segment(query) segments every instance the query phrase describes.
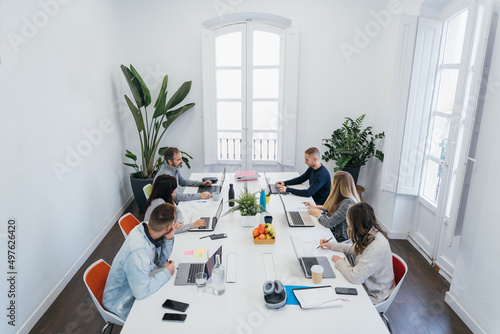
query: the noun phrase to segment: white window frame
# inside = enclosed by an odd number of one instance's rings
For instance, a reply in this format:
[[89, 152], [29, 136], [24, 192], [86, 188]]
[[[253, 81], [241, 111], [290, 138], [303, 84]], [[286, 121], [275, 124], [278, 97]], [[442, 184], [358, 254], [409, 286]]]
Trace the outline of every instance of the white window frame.
[[279, 113], [277, 162], [273, 161], [251, 161], [256, 164], [279, 164], [287, 166], [295, 166], [296, 133], [297, 129], [297, 108], [300, 35], [298, 27], [292, 27], [290, 20], [276, 15], [261, 13], [235, 13], [205, 21], [202, 25], [201, 37], [202, 53], [203, 108], [204, 130], [204, 157], [206, 165], [242, 163], [239, 161], [217, 160], [217, 134], [215, 88], [215, 50], [214, 46], [216, 30], [221, 27], [239, 23], [250, 22], [257, 24], [266, 24], [283, 29], [282, 46], [283, 70], [281, 74], [281, 95], [279, 104], [282, 111]]

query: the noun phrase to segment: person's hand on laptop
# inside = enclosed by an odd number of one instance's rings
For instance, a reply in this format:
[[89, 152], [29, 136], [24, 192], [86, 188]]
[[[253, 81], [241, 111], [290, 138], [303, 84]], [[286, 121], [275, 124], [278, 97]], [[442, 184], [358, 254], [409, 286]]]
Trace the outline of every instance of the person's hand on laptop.
[[207, 180], [203, 182], [202, 185], [203, 186], [211, 186], [212, 185], [212, 181], [208, 180]]
[[318, 209], [309, 209], [308, 212], [311, 216], [318, 217], [322, 216], [321, 215], [321, 211]]
[[277, 188], [278, 190], [278, 191], [282, 192], [286, 192], [287, 190], [287, 188], [284, 184], [282, 185]]
[[203, 199], [210, 199], [211, 197], [211, 193], [209, 192], [204, 192], [200, 194], [200, 198]]
[[170, 271], [171, 275], [173, 275], [175, 271], [175, 266], [174, 261], [170, 260], [169, 261], [168, 260], [164, 266], [164, 268], [168, 269]]
[[283, 185], [285, 185], [283, 181], [278, 181], [275, 183], [275, 187], [285, 186]]
[[201, 226], [206, 226], [206, 224], [205, 220], [201, 219], [198, 220], [193, 223], [194, 228], [197, 228]]
[[338, 262], [337, 261], [342, 259], [344, 260], [346, 259], [336, 255], [333, 255], [332, 258], [331, 258], [334, 263]]

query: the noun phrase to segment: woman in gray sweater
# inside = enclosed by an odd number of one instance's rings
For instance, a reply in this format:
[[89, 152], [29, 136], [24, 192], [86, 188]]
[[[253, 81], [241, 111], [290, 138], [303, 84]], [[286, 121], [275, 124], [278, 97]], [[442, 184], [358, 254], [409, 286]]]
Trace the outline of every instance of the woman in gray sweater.
[[[309, 207], [308, 213], [313, 216], [317, 217], [320, 224], [326, 227], [330, 228], [337, 242], [342, 242], [348, 239], [347, 232], [346, 212], [352, 204], [360, 202], [357, 193], [355, 183], [350, 173], [343, 171], [338, 171], [333, 176], [330, 194], [324, 204], [325, 205], [315, 205], [309, 202], [305, 202], [304, 204]], [[327, 214], [322, 214], [320, 210], [325, 210]]]
[[[144, 221], [149, 221], [151, 214], [156, 207], [166, 202], [175, 205], [173, 198], [175, 196], [177, 188], [177, 182], [176, 178], [168, 175], [159, 175], [154, 182], [152, 192], [146, 203], [147, 208], [145, 214]], [[193, 223], [187, 224], [183, 224], [183, 218], [182, 213], [176, 205], [176, 219], [174, 225], [176, 234], [184, 232], [194, 227], [205, 226], [206, 224], [204, 220], [200, 219]]]
[[343, 258], [336, 255], [332, 255], [332, 260], [335, 264], [335, 268], [340, 271], [345, 278], [350, 282], [354, 284], [363, 284], [367, 293], [375, 305], [387, 299], [390, 295], [395, 286], [392, 262], [392, 254], [389, 243], [386, 237], [386, 233], [382, 230], [377, 221], [373, 209], [369, 204], [363, 203], [358, 203], [351, 206], [347, 212], [348, 234], [353, 243], [353, 245], [328, 242], [324, 239], [320, 239], [320, 246], [344, 253], [356, 255], [355, 264], [353, 267]]

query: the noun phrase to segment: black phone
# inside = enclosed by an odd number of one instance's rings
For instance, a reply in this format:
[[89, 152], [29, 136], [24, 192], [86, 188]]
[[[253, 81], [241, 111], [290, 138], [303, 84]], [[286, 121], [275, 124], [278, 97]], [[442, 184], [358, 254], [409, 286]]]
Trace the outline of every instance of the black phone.
[[225, 238], [228, 236], [224, 233], [220, 233], [222, 234], [214, 234], [210, 235], [210, 238], [213, 240], [218, 239]]
[[167, 308], [182, 312], [185, 312], [186, 310], [189, 306], [189, 304], [173, 300], [169, 299], [168, 299], [163, 303], [162, 307]]
[[335, 291], [337, 294], [350, 295], [356, 295], [358, 294], [356, 289], [354, 288], [347, 288], [337, 287], [336, 286]]
[[172, 321], [181, 322], [185, 321], [185, 320], [187, 316], [186, 314], [174, 313], [165, 313], [163, 316], [163, 321]]

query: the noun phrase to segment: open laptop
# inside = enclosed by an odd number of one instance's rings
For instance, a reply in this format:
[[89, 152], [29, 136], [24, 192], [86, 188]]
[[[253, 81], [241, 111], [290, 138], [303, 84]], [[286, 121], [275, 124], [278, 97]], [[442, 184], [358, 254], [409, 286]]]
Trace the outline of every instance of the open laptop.
[[287, 210], [282, 198], [280, 197], [281, 201], [283, 205], [283, 207], [285, 211], [285, 215], [289, 226], [292, 227], [313, 227], [316, 225], [315, 224], [312, 218], [308, 213], [307, 211], [289, 211]]
[[314, 265], [321, 265], [324, 269], [323, 278], [336, 278], [335, 274], [330, 266], [328, 258], [325, 256], [300, 257], [295, 244], [292, 235], [290, 237], [295, 254], [304, 273], [306, 278], [312, 278], [311, 267]]
[[223, 184], [225, 179], [226, 173], [226, 168], [224, 168], [220, 183], [219, 185], [203, 186], [199, 186], [197, 192], [200, 193], [205, 192], [216, 193], [220, 193], [222, 189]]
[[222, 264], [222, 246], [220, 246], [218, 250], [208, 259], [206, 263], [179, 263], [174, 285], [191, 285], [195, 284], [195, 274], [199, 272], [205, 272], [207, 275], [207, 279], [210, 278], [212, 269], [215, 265], [215, 258], [218, 253]]
[[270, 180], [264, 172], [265, 179], [268, 186], [269, 192], [272, 194], [289, 194], [289, 192], [280, 192], [277, 187], [276, 187], [274, 183], [271, 183], [269, 182]]
[[197, 228], [193, 228], [189, 229], [189, 231], [196, 232], [203, 232], [214, 231], [220, 217], [223, 207], [223, 199], [221, 199], [215, 216], [213, 217], [201, 217], [198, 219], [202, 219], [206, 221], [206, 226], [201, 226]]

